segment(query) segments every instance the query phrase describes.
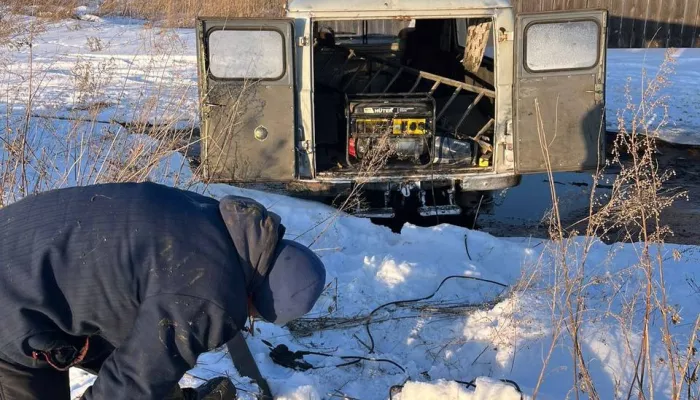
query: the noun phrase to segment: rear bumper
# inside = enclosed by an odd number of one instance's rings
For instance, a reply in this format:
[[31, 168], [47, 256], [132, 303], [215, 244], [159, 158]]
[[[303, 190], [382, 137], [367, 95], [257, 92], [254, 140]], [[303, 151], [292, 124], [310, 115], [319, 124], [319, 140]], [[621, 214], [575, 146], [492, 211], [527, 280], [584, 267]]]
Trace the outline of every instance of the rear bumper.
[[[454, 176], [443, 177], [437, 176], [432, 179], [425, 176], [380, 177], [363, 179], [362, 184], [364, 190], [399, 190], [407, 184], [413, 185], [419, 184], [423, 187], [450, 187], [454, 185], [456, 189], [465, 192], [496, 191], [518, 186], [521, 181], [521, 175], [509, 174], [471, 174], [463, 176]], [[336, 196], [349, 190], [359, 182], [352, 179], [335, 179], [331, 180], [299, 180], [283, 183], [261, 183], [247, 184], [235, 183], [236, 186], [288, 195], [305, 197], [324, 196]]]

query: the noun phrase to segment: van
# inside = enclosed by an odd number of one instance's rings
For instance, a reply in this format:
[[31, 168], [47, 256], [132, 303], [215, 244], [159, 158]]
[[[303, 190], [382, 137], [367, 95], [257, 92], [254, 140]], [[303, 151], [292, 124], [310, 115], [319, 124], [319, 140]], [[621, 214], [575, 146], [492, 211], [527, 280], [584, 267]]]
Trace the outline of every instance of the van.
[[588, 10], [518, 14], [510, 0], [288, 0], [283, 18], [197, 18], [197, 54], [201, 118], [202, 164], [205, 180], [311, 198], [344, 199], [347, 211], [363, 217], [390, 218], [405, 207], [415, 207], [421, 215], [460, 215], [473, 205], [476, 195], [518, 186], [523, 174], [596, 170], [605, 161], [605, 85], [607, 10]]

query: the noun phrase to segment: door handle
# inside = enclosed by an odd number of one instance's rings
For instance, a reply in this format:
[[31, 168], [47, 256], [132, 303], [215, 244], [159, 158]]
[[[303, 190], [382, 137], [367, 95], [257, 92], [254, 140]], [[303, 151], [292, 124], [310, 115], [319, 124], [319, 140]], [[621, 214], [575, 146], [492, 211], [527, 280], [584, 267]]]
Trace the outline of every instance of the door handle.
[[604, 89], [604, 85], [602, 84], [596, 84], [594, 90], [586, 90], [585, 93], [594, 93], [594, 100], [598, 103], [602, 102], [603, 101]]

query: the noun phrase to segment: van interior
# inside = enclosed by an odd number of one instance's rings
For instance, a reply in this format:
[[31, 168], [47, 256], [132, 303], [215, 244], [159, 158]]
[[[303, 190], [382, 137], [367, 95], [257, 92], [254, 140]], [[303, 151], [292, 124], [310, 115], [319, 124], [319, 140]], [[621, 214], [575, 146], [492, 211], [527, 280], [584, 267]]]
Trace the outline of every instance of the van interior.
[[493, 21], [489, 18], [463, 18], [457, 19], [367, 20], [314, 21], [313, 66], [314, 88], [314, 133], [317, 174], [334, 176], [346, 174], [371, 173], [394, 175], [439, 172], [484, 172], [493, 170], [493, 150], [495, 121], [494, 42]]

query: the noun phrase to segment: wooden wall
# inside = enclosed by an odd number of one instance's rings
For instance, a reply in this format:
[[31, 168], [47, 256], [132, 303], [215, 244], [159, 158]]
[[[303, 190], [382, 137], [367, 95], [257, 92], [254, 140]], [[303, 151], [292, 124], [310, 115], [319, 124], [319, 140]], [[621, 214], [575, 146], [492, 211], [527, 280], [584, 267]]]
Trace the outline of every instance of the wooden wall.
[[516, 5], [518, 12], [535, 12], [557, 10], [567, 10], [591, 8], [602, 8], [609, 10], [609, 18], [608, 43], [611, 48], [676, 47], [700, 47], [700, 0], [513, 0]]
[[[518, 12], [536, 12], [558, 10], [568, 10], [592, 8], [608, 9], [609, 13], [608, 44], [610, 48], [634, 48], [655, 47], [660, 48], [677, 47], [700, 47], [700, 0], [512, 0]], [[395, 33], [408, 24], [404, 21], [388, 20], [376, 20], [367, 22], [367, 33]], [[363, 31], [361, 22], [349, 21], [343, 22], [337, 21], [333, 26], [338, 31]]]

